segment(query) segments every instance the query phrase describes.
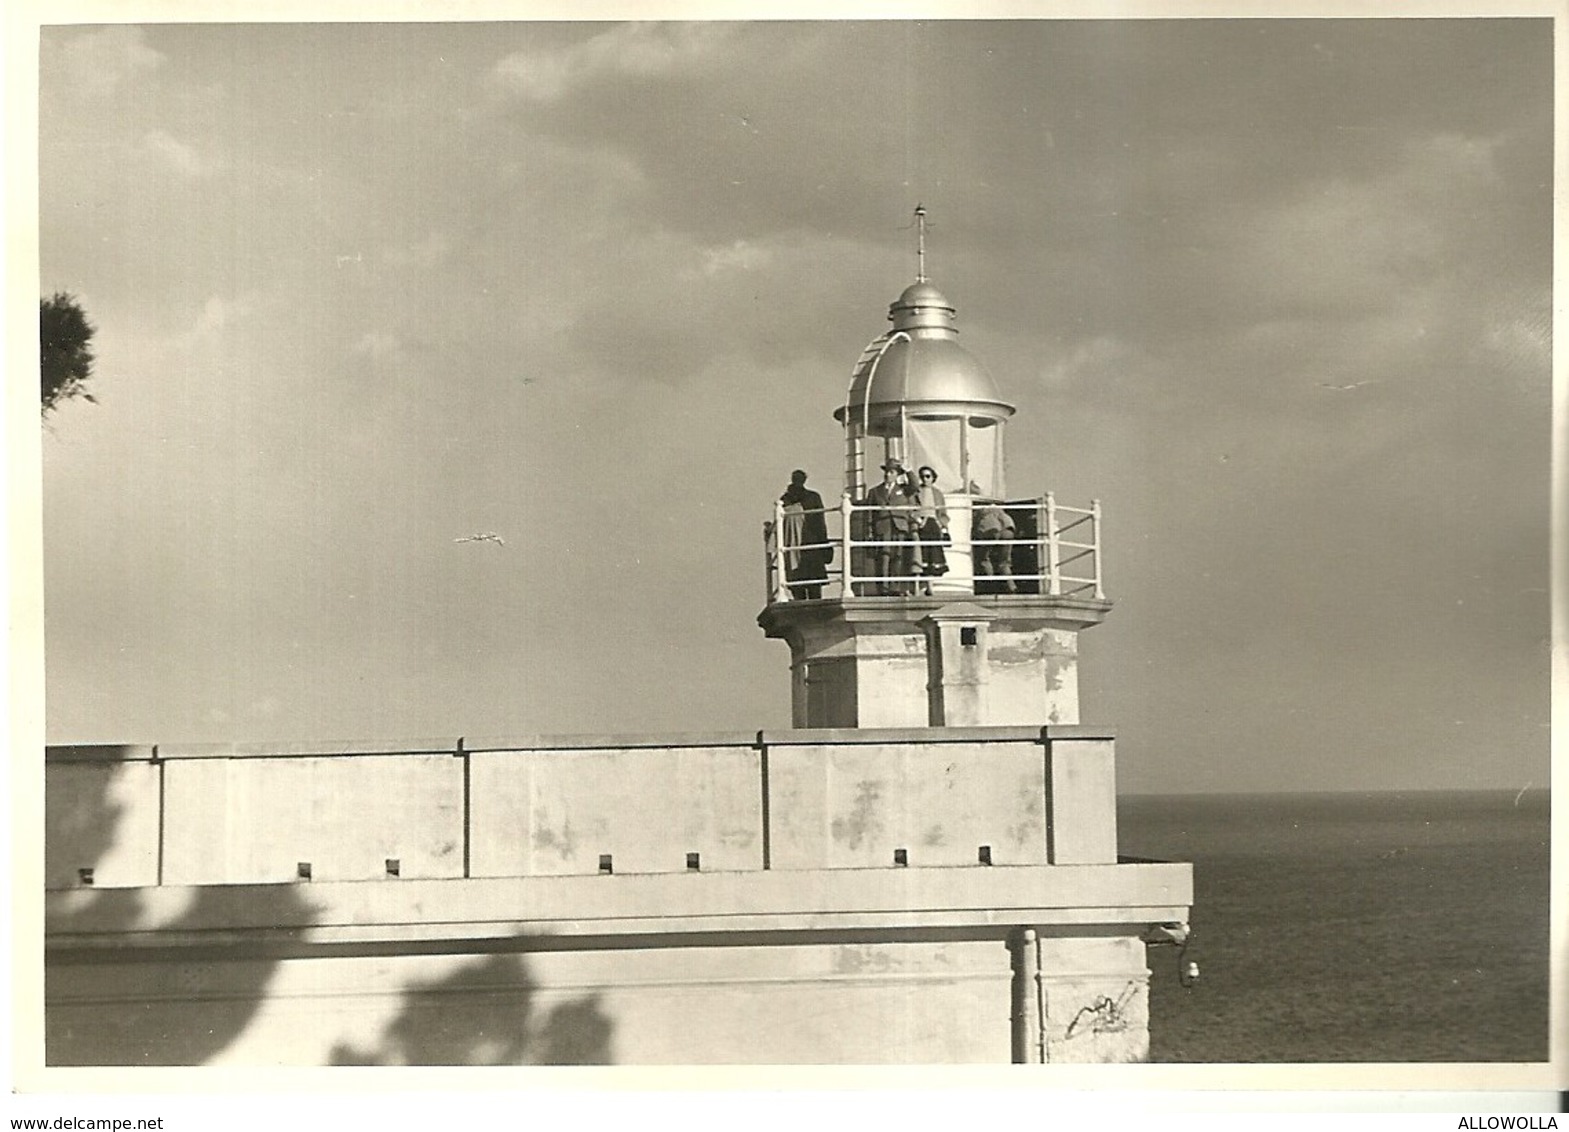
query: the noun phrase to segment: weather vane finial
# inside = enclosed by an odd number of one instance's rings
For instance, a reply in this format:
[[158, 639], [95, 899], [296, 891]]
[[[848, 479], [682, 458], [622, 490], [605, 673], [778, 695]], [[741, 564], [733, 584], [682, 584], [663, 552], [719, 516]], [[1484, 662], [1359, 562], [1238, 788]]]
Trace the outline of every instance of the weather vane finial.
[[927, 283], [927, 278], [924, 265], [925, 261], [925, 225], [926, 211], [923, 205], [918, 203], [914, 211], [918, 233], [918, 264], [917, 283]]

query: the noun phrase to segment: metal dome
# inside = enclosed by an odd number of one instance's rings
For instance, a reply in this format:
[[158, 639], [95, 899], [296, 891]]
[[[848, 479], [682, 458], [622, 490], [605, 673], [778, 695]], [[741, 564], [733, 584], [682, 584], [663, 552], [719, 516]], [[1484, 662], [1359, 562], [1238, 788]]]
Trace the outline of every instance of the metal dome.
[[891, 308], [929, 306], [941, 307], [951, 311], [954, 309], [935, 285], [925, 279], [908, 286]]
[[849, 401], [856, 405], [882, 405], [902, 402], [913, 408], [919, 403], [958, 402], [1002, 405], [996, 383], [982, 365], [962, 346], [951, 338], [909, 337], [898, 334], [858, 376], [850, 390]]
[[939, 305], [952, 308], [938, 288], [928, 280], [923, 279], [907, 287], [894, 306]]
[[932, 283], [922, 280], [906, 288], [888, 310], [893, 329], [868, 345], [854, 371], [844, 405], [834, 416], [844, 422], [847, 413], [867, 423], [900, 410], [916, 414], [969, 416], [998, 420], [1011, 416], [1015, 408], [1002, 400], [996, 384], [983, 365], [958, 343], [954, 308]]

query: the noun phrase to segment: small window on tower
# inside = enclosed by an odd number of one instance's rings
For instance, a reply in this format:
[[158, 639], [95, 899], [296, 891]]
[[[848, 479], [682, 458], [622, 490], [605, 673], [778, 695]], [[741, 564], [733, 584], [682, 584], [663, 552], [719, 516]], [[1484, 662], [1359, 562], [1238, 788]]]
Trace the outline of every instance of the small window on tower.
[[962, 626], [960, 630], [960, 642], [962, 646], [973, 647], [978, 645], [978, 629], [973, 626]]

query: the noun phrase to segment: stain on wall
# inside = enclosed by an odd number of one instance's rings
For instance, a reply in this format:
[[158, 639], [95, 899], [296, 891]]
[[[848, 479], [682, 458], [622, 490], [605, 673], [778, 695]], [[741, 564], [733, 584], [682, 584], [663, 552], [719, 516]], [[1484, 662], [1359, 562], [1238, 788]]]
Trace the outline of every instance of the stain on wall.
[[855, 800], [850, 814], [834, 818], [831, 824], [831, 832], [834, 840], [845, 844], [852, 849], [858, 849], [863, 843], [883, 829], [878, 807], [883, 793], [883, 782], [876, 780], [862, 780], [857, 784]]

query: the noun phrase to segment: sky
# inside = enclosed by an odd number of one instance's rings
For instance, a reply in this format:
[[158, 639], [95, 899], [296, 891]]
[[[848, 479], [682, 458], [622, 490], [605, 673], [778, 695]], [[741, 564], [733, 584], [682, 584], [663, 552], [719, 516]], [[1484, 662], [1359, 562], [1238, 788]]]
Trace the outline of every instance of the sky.
[[199, 24], [45, 27], [39, 57], [39, 294], [75, 293], [97, 327], [96, 405], [73, 401], [48, 418], [41, 437], [46, 738], [50, 742], [206, 742], [736, 731], [789, 727], [789, 650], [755, 625], [764, 597], [761, 525], [796, 466], [828, 497], [838, 493], [843, 439], [832, 417], [858, 356], [916, 270], [911, 210], [928, 209], [927, 273], [957, 307], [961, 339], [1019, 408], [1006, 437], [1010, 491], [1104, 506], [1108, 620], [1081, 637], [1082, 719], [1116, 727], [1122, 792], [1539, 788], [1548, 785], [1553, 63], [1549, 20], [1241, 20]]

